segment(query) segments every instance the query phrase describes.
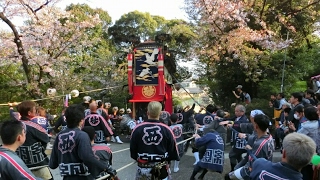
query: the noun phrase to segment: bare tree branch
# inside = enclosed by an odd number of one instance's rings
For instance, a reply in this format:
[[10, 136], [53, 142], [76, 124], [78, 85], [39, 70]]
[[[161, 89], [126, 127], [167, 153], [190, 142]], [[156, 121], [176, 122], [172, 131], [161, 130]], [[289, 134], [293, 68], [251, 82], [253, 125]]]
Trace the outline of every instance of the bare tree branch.
[[42, 83], [41, 82], [41, 80], [44, 74], [43, 69], [43, 67], [39, 64], [37, 64], [39, 68], [39, 71], [38, 84]]
[[71, 41], [65, 45], [66, 46], [62, 48], [59, 53], [54, 56], [54, 59], [56, 59], [64, 52], [66, 48], [73, 44], [74, 40], [75, 41], [80, 37], [82, 36], [80, 34], [79, 36], [75, 38]]
[[320, 3], [320, 0], [316, 1], [307, 5], [306, 6], [301, 8], [297, 10], [292, 10], [294, 11], [290, 13], [290, 15], [299, 13], [300, 12], [310, 7], [311, 6], [315, 5], [319, 3]]
[[33, 15], [34, 15], [37, 20], [39, 20], [36, 14], [32, 8], [33, 7], [31, 7], [22, 0], [19, 0], [20, 2], [23, 6], [24, 7], [28, 10], [26, 11], [30, 10]]
[[35, 12], [35, 13], [40, 10], [45, 6], [49, 4], [51, 1], [49, 0], [47, 0], [46, 3], [45, 3], [33, 11]]
[[47, 5], [51, 2], [50, 0], [46, 0], [46, 2], [38, 7], [38, 8], [34, 10], [31, 6], [30, 8], [30, 5], [26, 4], [23, 0], [19, 0], [21, 4], [22, 2], [23, 6], [27, 7], [27, 9], [29, 9], [35, 17], [38, 21], [39, 20], [36, 13]]
[[10, 2], [9, 0], [5, 6], [3, 6], [3, 14], [5, 12], [7, 7], [9, 6]]
[[261, 8], [260, 15], [260, 19], [262, 19], [262, 17], [266, 3], [266, 0], [264, 0], [263, 3], [262, 10]]

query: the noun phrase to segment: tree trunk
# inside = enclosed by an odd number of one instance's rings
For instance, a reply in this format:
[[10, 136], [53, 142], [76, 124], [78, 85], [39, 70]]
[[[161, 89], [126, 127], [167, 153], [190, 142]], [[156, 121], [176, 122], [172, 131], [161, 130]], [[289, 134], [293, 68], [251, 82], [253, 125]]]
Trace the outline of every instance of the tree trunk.
[[26, 89], [28, 94], [33, 98], [38, 98], [40, 97], [38, 93], [37, 92], [37, 88], [39, 87], [32, 87], [32, 89], [30, 90], [26, 88], [28, 84], [32, 83], [33, 81], [31, 73], [29, 66], [29, 61], [27, 56], [26, 55], [22, 42], [20, 38], [21, 37], [15, 25], [5, 16], [3, 12], [0, 12], [0, 17], [11, 29], [14, 35], [14, 43], [16, 44], [19, 56], [21, 56], [22, 65], [26, 76], [26, 80], [27, 82], [24, 88], [25, 89]]
[[17, 47], [18, 52], [21, 57], [23, 68], [26, 75], [27, 82], [30, 83], [31, 83], [31, 77], [30, 70], [28, 66], [28, 58], [26, 56], [22, 42], [20, 38], [19, 32], [17, 30], [15, 25], [5, 16], [3, 12], [0, 12], [0, 17], [11, 29], [14, 35], [14, 41]]

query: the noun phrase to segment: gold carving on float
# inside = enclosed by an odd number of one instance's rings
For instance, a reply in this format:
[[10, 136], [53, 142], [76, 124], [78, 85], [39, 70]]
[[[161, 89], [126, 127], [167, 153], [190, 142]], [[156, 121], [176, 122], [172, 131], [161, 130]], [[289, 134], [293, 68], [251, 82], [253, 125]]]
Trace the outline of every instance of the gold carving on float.
[[156, 93], [156, 88], [153, 86], [144, 86], [142, 89], [142, 95], [147, 98], [149, 98], [153, 97]]

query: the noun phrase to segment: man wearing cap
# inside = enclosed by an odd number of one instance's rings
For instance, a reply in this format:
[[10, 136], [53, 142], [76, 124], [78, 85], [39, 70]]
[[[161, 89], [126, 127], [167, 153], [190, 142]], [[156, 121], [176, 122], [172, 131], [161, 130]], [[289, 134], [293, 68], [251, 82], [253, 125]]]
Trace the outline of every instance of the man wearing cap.
[[248, 104], [251, 103], [251, 99], [250, 95], [246, 92], [245, 92], [241, 89], [243, 88], [242, 85], [238, 85], [236, 88], [236, 89], [238, 93], [238, 94], [234, 91], [232, 91], [235, 97], [241, 101], [239, 102], [244, 102]]

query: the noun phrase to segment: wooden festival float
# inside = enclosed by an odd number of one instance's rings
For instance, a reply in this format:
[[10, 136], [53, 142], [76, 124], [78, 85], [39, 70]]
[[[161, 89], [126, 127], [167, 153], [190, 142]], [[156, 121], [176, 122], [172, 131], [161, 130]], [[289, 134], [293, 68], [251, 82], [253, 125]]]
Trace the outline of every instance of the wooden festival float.
[[130, 97], [129, 102], [133, 103], [132, 104], [132, 117], [139, 120], [139, 117], [146, 118], [146, 110], [148, 103], [152, 101], [157, 101], [163, 104], [163, 110], [169, 113], [173, 113], [173, 107], [172, 94], [173, 86], [174, 82], [172, 76], [176, 71], [177, 66], [174, 58], [172, 52], [171, 54], [167, 47], [155, 41], [147, 41], [137, 45], [133, 47], [131, 52], [127, 55], [128, 65], [128, 85]]

